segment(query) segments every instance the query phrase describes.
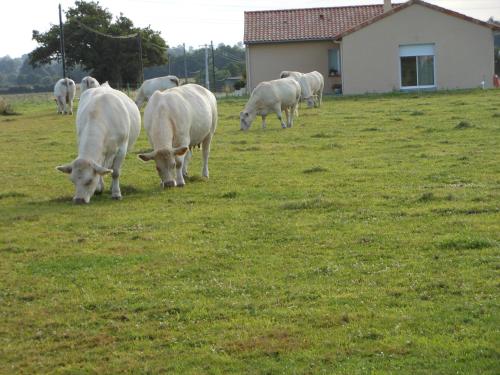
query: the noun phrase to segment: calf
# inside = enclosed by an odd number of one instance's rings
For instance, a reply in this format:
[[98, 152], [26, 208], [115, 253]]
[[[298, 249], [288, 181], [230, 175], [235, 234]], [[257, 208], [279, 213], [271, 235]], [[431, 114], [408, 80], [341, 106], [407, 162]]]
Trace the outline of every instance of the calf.
[[155, 78], [144, 81], [138, 91], [135, 102], [140, 109], [144, 102], [150, 98], [156, 90], [164, 91], [164, 90], [179, 86], [179, 78], [173, 75], [167, 75], [169, 76], [159, 77]]
[[324, 87], [324, 79], [321, 73], [315, 71], [308, 73], [303, 73], [295, 71], [282, 71], [280, 75], [281, 78], [285, 78], [289, 77], [294, 79], [300, 84], [301, 88], [301, 100], [307, 102], [309, 108], [313, 107], [320, 106], [322, 102], [322, 95]]
[[100, 86], [99, 82], [94, 78], [90, 76], [87, 76], [83, 78], [80, 85], [80, 97], [87, 89], [91, 88], [95, 88]]
[[[63, 78], [58, 80], [54, 87], [54, 94], [55, 98], [58, 108], [58, 113], [63, 114], [73, 114], [73, 101], [75, 96], [76, 90], [76, 86], [74, 81], [68, 78]], [[69, 109], [67, 108], [69, 105]]]
[[[292, 127], [294, 114], [300, 99], [301, 91], [300, 85], [293, 78], [283, 78], [259, 83], [252, 93], [244, 109], [240, 114], [240, 130], [247, 130], [257, 115], [262, 116], [262, 128], [266, 128], [266, 116], [270, 113], [275, 112], [281, 123], [282, 128]], [[284, 110], [287, 118], [287, 124], [285, 124], [282, 118], [282, 111]]]

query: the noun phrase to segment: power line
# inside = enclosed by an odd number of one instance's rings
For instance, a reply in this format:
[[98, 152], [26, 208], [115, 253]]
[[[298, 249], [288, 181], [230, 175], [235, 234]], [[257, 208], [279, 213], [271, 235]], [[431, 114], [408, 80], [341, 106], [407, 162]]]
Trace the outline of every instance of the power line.
[[84, 24], [78, 20], [74, 18], [72, 18], [68, 21], [73, 21], [85, 29], [96, 34], [106, 37], [114, 39], [129, 39], [136, 38], [139, 34], [140, 33], [128, 34], [130, 35], [117, 36], [103, 33], [88, 26]]

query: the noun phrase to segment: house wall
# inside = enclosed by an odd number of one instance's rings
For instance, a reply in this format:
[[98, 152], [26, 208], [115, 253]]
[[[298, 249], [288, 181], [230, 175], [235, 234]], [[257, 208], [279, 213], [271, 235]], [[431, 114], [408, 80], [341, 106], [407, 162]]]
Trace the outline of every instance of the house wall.
[[316, 71], [320, 72], [325, 77], [325, 93], [333, 92], [331, 86], [335, 83], [340, 83], [340, 77], [328, 77], [328, 50], [336, 47], [332, 41], [326, 41], [324, 42], [301, 42], [285, 43], [263, 44], [252, 44], [247, 46], [246, 56], [247, 76], [247, 88], [252, 91], [258, 83], [279, 78], [281, 71], [286, 70], [305, 72]]
[[421, 5], [415, 4], [407, 8], [349, 35], [345, 36], [342, 42], [342, 69], [344, 94], [360, 94], [370, 92], [387, 92], [400, 89], [400, 75], [399, 46], [406, 44], [420, 44], [435, 43], [435, 82], [438, 89], [474, 88], [480, 86], [481, 81], [485, 81], [486, 87], [491, 87], [494, 67], [493, 32], [489, 29], [430, 9]]

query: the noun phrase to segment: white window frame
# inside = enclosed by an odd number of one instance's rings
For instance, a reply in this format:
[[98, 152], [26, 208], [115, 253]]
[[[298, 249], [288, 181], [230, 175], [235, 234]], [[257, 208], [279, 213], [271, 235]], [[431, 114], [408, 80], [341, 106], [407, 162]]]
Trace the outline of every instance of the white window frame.
[[[425, 43], [423, 44], [417, 44], [399, 45], [399, 54], [398, 58], [399, 62], [399, 72], [400, 90], [436, 89], [436, 64], [435, 43]], [[416, 70], [417, 76], [417, 86], [403, 86], [402, 81], [402, 74], [401, 57], [418, 57], [421, 56], [433, 56], [433, 71], [434, 85], [418, 85], [419, 80], [418, 73], [418, 65]]]

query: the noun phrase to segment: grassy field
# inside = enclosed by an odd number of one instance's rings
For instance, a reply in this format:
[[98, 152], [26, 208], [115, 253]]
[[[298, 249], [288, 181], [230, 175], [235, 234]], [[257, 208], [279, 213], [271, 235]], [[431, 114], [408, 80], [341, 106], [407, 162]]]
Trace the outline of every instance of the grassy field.
[[277, 119], [269, 117], [266, 131], [257, 120], [248, 132], [239, 131], [239, 112], [246, 102], [242, 99], [226, 99], [219, 101], [219, 125], [212, 146], [209, 182], [201, 178], [201, 151], [194, 152], [190, 178], [183, 189], [161, 190], [154, 166], [137, 160], [138, 151], [150, 149], [143, 130], [133, 153], [127, 155], [121, 180], [123, 201], [112, 201], [109, 192], [93, 198], [88, 206], [72, 205], [73, 184], [53, 167], [71, 161], [76, 155], [74, 117], [55, 115], [56, 105], [46, 97], [6, 97], [18, 115], [0, 117], [0, 373], [33, 373], [326, 374], [498, 374], [500, 370], [499, 252], [500, 248], [500, 90], [336, 98], [326, 98], [322, 109], [302, 109], [294, 128], [282, 130]]

